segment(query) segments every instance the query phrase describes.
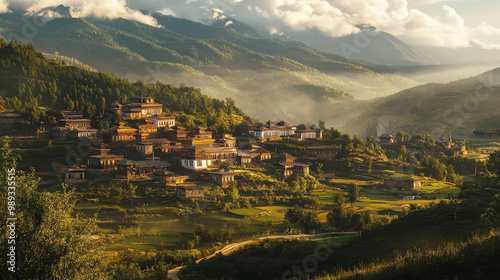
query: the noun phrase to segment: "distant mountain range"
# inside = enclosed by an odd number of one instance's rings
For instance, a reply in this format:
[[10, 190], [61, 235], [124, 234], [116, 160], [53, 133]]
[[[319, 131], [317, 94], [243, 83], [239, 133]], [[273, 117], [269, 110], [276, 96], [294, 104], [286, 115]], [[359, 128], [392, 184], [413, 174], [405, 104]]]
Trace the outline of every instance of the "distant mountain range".
[[[119, 77], [150, 82], [160, 81], [176, 85], [183, 83], [199, 87], [207, 94], [216, 98], [230, 97], [236, 100], [238, 106], [254, 117], [261, 119], [286, 119], [291, 122], [316, 122], [319, 118], [336, 121], [331, 124], [343, 123], [359, 112], [352, 110], [344, 112], [350, 105], [338, 105], [342, 101], [353, 103], [352, 99], [367, 99], [391, 94], [414, 85], [413, 81], [400, 76], [384, 73], [387, 67], [358, 60], [348, 59], [340, 55], [318, 50], [300, 42], [260, 37], [249, 27], [234, 22], [223, 27], [212, 26], [160, 14], [152, 14], [163, 28], [158, 28], [125, 19], [103, 20], [92, 18], [72, 18], [70, 9], [62, 6], [41, 10], [34, 18], [19, 11], [0, 15], [0, 35], [8, 39], [12, 38], [30, 42], [39, 50], [45, 53], [57, 53], [61, 56], [73, 58], [99, 71], [115, 73]], [[49, 20], [45, 24], [26, 35], [27, 22]]]
[[475, 77], [460, 80], [444, 84], [433, 83], [411, 88], [379, 100], [358, 118], [347, 125], [345, 130], [356, 131], [363, 131], [368, 135], [379, 135], [383, 133], [395, 133], [403, 131], [412, 133], [433, 134], [434, 138], [448, 136], [451, 131], [453, 135], [461, 137], [472, 137], [472, 132], [477, 129], [481, 130], [500, 129], [500, 88], [500, 67]]

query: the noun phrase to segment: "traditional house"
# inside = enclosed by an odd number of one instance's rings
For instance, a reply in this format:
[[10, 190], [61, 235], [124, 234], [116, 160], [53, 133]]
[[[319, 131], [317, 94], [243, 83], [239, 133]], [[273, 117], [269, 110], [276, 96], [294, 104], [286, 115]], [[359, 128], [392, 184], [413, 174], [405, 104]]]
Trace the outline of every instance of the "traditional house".
[[157, 171], [153, 172], [153, 175], [154, 179], [158, 180], [166, 184], [181, 184], [187, 182], [185, 181], [189, 179], [189, 176], [182, 176], [166, 170], [159, 170], [161, 171]]
[[409, 178], [390, 177], [385, 179], [385, 185], [389, 187], [394, 188], [408, 190], [419, 191], [421, 188], [421, 182], [419, 179]]
[[382, 134], [379, 138], [381, 145], [382, 143], [385, 144], [391, 144], [395, 142], [395, 137], [393, 135], [389, 134]]
[[184, 155], [181, 160], [183, 168], [195, 170], [206, 169], [210, 166], [212, 165], [212, 160], [209, 159], [208, 156], [196, 155]]
[[498, 130], [492, 130], [486, 131], [482, 130], [484, 131], [475, 131], [473, 132], [475, 137], [484, 138], [486, 138], [499, 137], [500, 133], [500, 131]]
[[296, 159], [297, 158], [292, 156], [287, 153], [283, 154], [279, 156], [278, 155], [278, 160], [281, 162], [289, 163], [291, 162], [295, 162]]
[[65, 174], [64, 180], [66, 184], [67, 183], [72, 184], [85, 182], [85, 176], [86, 168], [79, 167], [75, 166], [70, 166], [72, 167], [67, 167], [64, 174]]
[[204, 197], [204, 188], [200, 186], [177, 186], [176, 189], [176, 193], [177, 197], [184, 199], [199, 199]]
[[17, 113], [10, 111], [8, 112], [4, 112], [0, 114], [0, 124], [14, 124], [21, 123], [23, 120], [23, 116]]
[[186, 139], [189, 132], [185, 128], [178, 126], [174, 126], [172, 129], [167, 132], [167, 138], [172, 141], [177, 141], [181, 140]]
[[225, 134], [216, 139], [214, 145], [220, 147], [236, 147], [236, 145], [237, 139], [230, 134]]
[[296, 130], [295, 133], [296, 138], [300, 141], [301, 140], [312, 139], [316, 139], [316, 130], [310, 129], [306, 129], [302, 130]]
[[116, 169], [116, 162], [124, 159], [124, 157], [117, 155], [109, 154], [110, 151], [109, 146], [103, 143], [99, 143], [94, 147], [92, 149], [92, 153], [87, 159], [87, 165], [90, 171], [91, 170]]
[[184, 139], [176, 140], [182, 145], [182, 149], [187, 149], [195, 147], [198, 148], [209, 148], [213, 147], [216, 140], [215, 139], [207, 138], [188, 138]]
[[233, 163], [236, 161], [237, 153], [237, 148], [231, 147], [221, 147], [203, 148], [199, 148], [198, 147], [190, 149], [189, 153], [193, 155], [197, 155], [206, 156], [211, 160], [215, 161], [216, 160], [223, 162], [227, 161]]
[[341, 151], [340, 147], [336, 146], [311, 146], [306, 148], [307, 151], [319, 157], [332, 158], [334, 158]]
[[74, 118], [71, 119], [69, 118], [65, 119], [62, 119], [58, 120], [59, 126], [59, 127], [63, 127], [71, 129], [69, 130], [80, 128], [90, 128], [91, 124], [91, 120], [89, 119], [84, 119], [78, 118], [80, 119]]
[[238, 124], [236, 128], [240, 134], [245, 135], [252, 135], [254, 130], [258, 128], [259, 126], [260, 125], [253, 124], [246, 122]]
[[155, 103], [155, 99], [152, 97], [132, 97], [131, 99], [132, 103], [125, 105], [122, 111], [122, 117], [125, 119], [134, 119], [150, 117], [156, 115], [162, 115], [163, 111], [163, 105], [161, 104]]
[[85, 128], [78, 128], [71, 130], [67, 133], [67, 137], [70, 138], [74, 138], [76, 139], [85, 137], [90, 138], [95, 138], [97, 134], [98, 130], [97, 129]]
[[80, 111], [64, 111], [62, 112], [66, 119], [83, 119], [83, 113]]
[[252, 157], [249, 153], [245, 152], [238, 152], [237, 159], [237, 164], [241, 165], [250, 164], [252, 161]]
[[264, 149], [259, 147], [258, 149], [250, 151], [249, 154], [254, 158], [261, 160], [267, 160], [271, 159], [271, 153], [268, 151]]
[[169, 152], [178, 150], [182, 148], [182, 144], [177, 142], [171, 141], [167, 139], [148, 139], [147, 141], [153, 144], [154, 145], [154, 149], [160, 150], [163, 152]]
[[192, 130], [188, 135], [188, 137], [195, 138], [201, 138], [212, 139], [212, 134], [214, 134], [210, 131], [207, 131], [206, 128], [199, 126], [197, 126], [192, 129]]
[[133, 179], [149, 175], [156, 171], [165, 170], [170, 164], [166, 161], [157, 161], [151, 160], [141, 161], [125, 160], [126, 159], [116, 162], [117, 170], [117, 178], [126, 179]]
[[152, 125], [156, 126], [157, 127], [174, 127], [175, 125], [175, 117], [171, 116], [156, 116], [148, 118], [149, 121], [152, 121]]
[[137, 142], [136, 144], [135, 142], [136, 150], [137, 150], [144, 154], [152, 154], [153, 152], [153, 147], [154, 147], [153, 143], [149, 142]]
[[52, 138], [57, 139], [66, 138], [70, 130], [69, 128], [63, 127], [54, 127], [49, 130], [51, 131], [49, 131]]
[[231, 184], [235, 181], [235, 177], [236, 173], [234, 172], [210, 172], [209, 175], [211, 180], [220, 186], [225, 187], [229, 186]]
[[260, 140], [264, 140], [266, 139], [273, 140], [277, 140], [282, 138], [280, 137], [291, 137], [295, 135], [295, 128], [293, 127], [284, 127], [273, 126], [271, 127], [260, 127], [254, 130], [254, 137]]
[[118, 127], [114, 128], [109, 131], [112, 137], [113, 142], [114, 141], [134, 141], [135, 139], [135, 135], [137, 131], [137, 129], [131, 127], [125, 126], [125, 123], [121, 122]]
[[305, 177], [303, 176], [309, 175], [309, 165], [301, 163], [289, 162], [281, 162], [278, 164], [278, 168], [280, 171], [281, 175], [285, 177], [285, 178], [295, 174], [295, 175]]

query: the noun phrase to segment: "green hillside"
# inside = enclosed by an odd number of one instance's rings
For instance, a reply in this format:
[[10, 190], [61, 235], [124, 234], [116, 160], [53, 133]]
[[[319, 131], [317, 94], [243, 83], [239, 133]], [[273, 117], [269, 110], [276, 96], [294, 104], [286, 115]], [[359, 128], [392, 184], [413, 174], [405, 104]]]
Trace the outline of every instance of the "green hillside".
[[131, 96], [146, 94], [157, 98], [158, 102], [164, 104], [164, 111], [168, 112], [181, 111], [185, 112], [180, 116], [186, 126], [197, 124], [206, 126], [215, 132], [232, 132], [238, 123], [245, 120], [253, 120], [236, 107], [232, 98], [225, 101], [213, 99], [200, 93], [199, 89], [185, 86], [175, 87], [159, 82], [155, 84], [147, 84], [143, 82], [131, 83], [124, 79], [117, 78], [111, 74], [101, 73], [64, 65], [54, 60], [48, 60], [31, 45], [24, 45], [11, 41], [8, 45], [2, 38], [0, 40], [0, 105], [2, 110], [14, 110], [24, 114], [30, 122], [46, 121], [50, 110], [75, 110], [82, 111], [86, 117], [91, 118], [102, 115], [110, 104], [115, 101], [125, 104]]
[[474, 129], [500, 129], [500, 121], [498, 109], [500, 104], [500, 68], [499, 68], [478, 76], [443, 84], [429, 84], [415, 87], [378, 100], [372, 108], [363, 114], [355, 121], [348, 124], [347, 130], [355, 130], [367, 134], [377, 135], [381, 133], [395, 133], [399, 131], [405, 131], [411, 133], [436, 134], [435, 137], [448, 135], [450, 131], [455, 135], [463, 137], [470, 137]]

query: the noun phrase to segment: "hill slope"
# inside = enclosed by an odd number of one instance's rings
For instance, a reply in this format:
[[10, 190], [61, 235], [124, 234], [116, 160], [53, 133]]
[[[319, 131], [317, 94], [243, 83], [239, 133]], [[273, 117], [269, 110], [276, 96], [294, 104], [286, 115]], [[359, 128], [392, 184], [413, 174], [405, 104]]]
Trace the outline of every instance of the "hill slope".
[[500, 105], [500, 67], [478, 76], [443, 84], [430, 84], [414, 87], [388, 97], [380, 99], [374, 107], [366, 112], [359, 118], [348, 125], [346, 129], [359, 131], [368, 134], [377, 135], [388, 132], [393, 133], [404, 131], [412, 133], [435, 134], [436, 138], [448, 135], [450, 130], [455, 135], [468, 137], [472, 136], [472, 131], [476, 129], [500, 129], [500, 122], [498, 109]]
[[239, 122], [252, 120], [234, 105], [234, 100], [229, 99], [225, 101], [213, 99], [200, 93], [199, 89], [185, 86], [175, 87], [159, 82], [155, 84], [148, 84], [141, 82], [131, 83], [126, 80], [115, 77], [111, 74], [94, 72], [70, 66], [65, 66], [56, 61], [46, 59], [30, 45], [21, 45], [15, 42], [7, 43], [0, 39], [0, 104], [0, 110], [11, 109], [25, 114], [27, 120], [34, 122], [41, 121], [47, 121], [51, 110], [75, 110], [82, 111], [86, 117], [92, 118], [103, 114], [108, 106], [115, 101], [125, 104], [130, 97], [140, 94], [146, 94], [157, 98], [158, 102], [163, 104], [165, 112], [182, 111], [186, 112], [179, 115], [181, 123], [186, 126], [203, 125], [217, 133], [232, 132]]

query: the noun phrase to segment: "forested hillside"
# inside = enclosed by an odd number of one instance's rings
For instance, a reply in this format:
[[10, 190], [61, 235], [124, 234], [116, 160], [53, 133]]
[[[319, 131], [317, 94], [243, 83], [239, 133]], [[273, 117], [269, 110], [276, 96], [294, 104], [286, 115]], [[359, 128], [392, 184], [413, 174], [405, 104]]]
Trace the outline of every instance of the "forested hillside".
[[213, 99], [200, 93], [199, 89], [185, 86], [175, 87], [161, 83], [149, 84], [142, 82], [131, 83], [124, 79], [118, 78], [111, 74], [101, 73], [84, 70], [70, 66], [66, 66], [56, 61], [48, 60], [31, 45], [23, 45], [13, 41], [7, 44], [4, 40], [0, 38], [0, 85], [0, 110], [13, 110], [25, 114], [29, 120], [34, 122], [44, 120], [47, 111], [42, 108], [56, 110], [75, 110], [82, 111], [86, 117], [91, 118], [102, 115], [110, 104], [116, 101], [125, 104], [130, 96], [145, 95], [156, 97], [158, 102], [163, 104], [165, 112], [181, 111], [185, 113], [181, 119], [187, 125], [199, 124], [207, 126], [217, 132], [232, 131], [236, 124], [244, 120], [251, 120], [235, 104], [230, 98], [225, 101]]

